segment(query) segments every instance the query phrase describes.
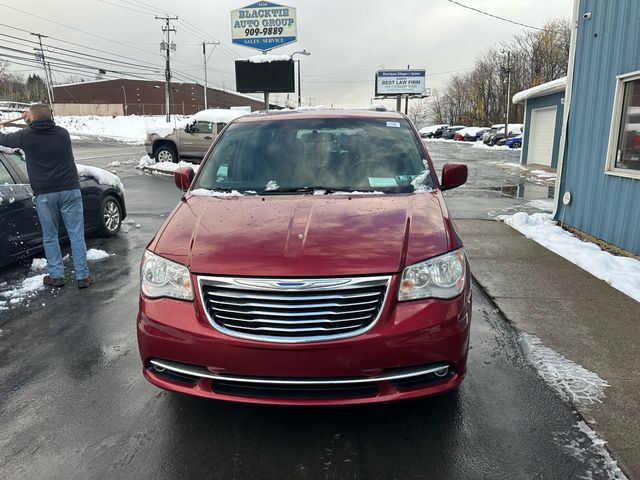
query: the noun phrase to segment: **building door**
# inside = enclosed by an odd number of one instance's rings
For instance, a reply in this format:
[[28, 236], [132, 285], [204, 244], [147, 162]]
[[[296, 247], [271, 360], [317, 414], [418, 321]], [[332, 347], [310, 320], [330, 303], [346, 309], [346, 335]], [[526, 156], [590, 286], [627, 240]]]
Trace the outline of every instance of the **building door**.
[[547, 108], [533, 109], [531, 114], [530, 133], [528, 147], [527, 164], [536, 164], [550, 167], [552, 163], [553, 147], [554, 143], [556, 120], [557, 106]]

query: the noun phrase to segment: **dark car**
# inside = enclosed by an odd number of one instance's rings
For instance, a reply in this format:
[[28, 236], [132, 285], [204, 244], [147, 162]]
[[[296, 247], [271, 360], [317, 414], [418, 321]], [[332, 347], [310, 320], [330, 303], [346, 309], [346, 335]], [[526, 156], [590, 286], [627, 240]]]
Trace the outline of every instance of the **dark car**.
[[422, 138], [440, 138], [445, 130], [450, 125], [446, 124], [440, 124], [438, 125], [433, 125], [419, 129], [419, 133]]
[[[42, 234], [35, 206], [34, 196], [30, 187], [24, 157], [18, 152], [3, 148], [0, 152], [0, 268], [23, 258], [27, 258], [43, 250]], [[126, 209], [124, 195], [121, 187], [99, 183], [95, 176], [80, 176], [80, 181], [84, 211], [85, 232], [107, 237], [113, 236], [117, 234], [126, 215]], [[110, 178], [115, 176], [101, 169], [79, 166], [79, 172], [98, 173]], [[60, 237], [63, 241], [67, 239], [66, 232], [62, 225]]]
[[454, 138], [455, 133], [462, 129], [467, 127], [463, 125], [458, 125], [456, 126], [451, 126], [445, 129], [442, 133], [441, 138], [450, 140]]
[[141, 291], [137, 324], [138, 340], [144, 376], [152, 383], [167, 390], [213, 399], [281, 405], [338, 405], [394, 401], [438, 394], [456, 388], [465, 376], [471, 314], [471, 276], [461, 240], [452, 223], [442, 193], [467, 181], [467, 165], [445, 164], [439, 182], [427, 150], [409, 119], [400, 113], [356, 110], [303, 111], [249, 114], [231, 122], [213, 144], [197, 174], [188, 166], [176, 169], [175, 184], [186, 193], [145, 250], [141, 268]]
[[483, 127], [479, 128], [470, 128], [466, 129], [464, 137], [464, 141], [469, 141], [474, 142], [480, 140], [481, 138], [489, 129], [488, 127], [486, 128]]
[[513, 138], [518, 136], [522, 136], [523, 130], [523, 124], [509, 124], [509, 134], [505, 137], [504, 131], [504, 127], [500, 128], [494, 133], [489, 135], [485, 141], [484, 139], [484, 143], [490, 146], [499, 145], [505, 144], [503, 140]]

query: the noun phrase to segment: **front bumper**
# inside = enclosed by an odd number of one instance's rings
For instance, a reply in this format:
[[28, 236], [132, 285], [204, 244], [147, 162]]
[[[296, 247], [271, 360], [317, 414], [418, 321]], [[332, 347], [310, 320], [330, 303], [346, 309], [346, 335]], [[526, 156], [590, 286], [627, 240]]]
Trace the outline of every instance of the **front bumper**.
[[[192, 302], [141, 297], [137, 322], [138, 338], [144, 376], [154, 385], [169, 390], [209, 398], [242, 402], [287, 405], [335, 405], [382, 402], [421, 397], [444, 392], [456, 387], [465, 376], [471, 311], [471, 296], [468, 287], [463, 294], [452, 300], [426, 300], [396, 303], [394, 294], [390, 293], [376, 325], [364, 334], [346, 339], [298, 344], [267, 343], [228, 336], [212, 328], [200, 306], [199, 299]], [[397, 279], [393, 279], [390, 292], [397, 292]]]

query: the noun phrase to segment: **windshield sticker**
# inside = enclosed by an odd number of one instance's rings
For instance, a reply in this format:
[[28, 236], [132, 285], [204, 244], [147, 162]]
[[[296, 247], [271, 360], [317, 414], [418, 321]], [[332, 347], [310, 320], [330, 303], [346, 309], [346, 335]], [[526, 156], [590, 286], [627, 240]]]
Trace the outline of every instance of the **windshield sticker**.
[[408, 183], [415, 179], [417, 175], [399, 175], [395, 177], [397, 182], [400, 183]]
[[380, 188], [389, 187], [397, 187], [397, 183], [395, 177], [368, 177], [368, 180], [371, 187], [376, 187]]
[[387, 121], [386, 124], [387, 127], [394, 127], [399, 128], [401, 126], [400, 123], [400, 122], [391, 121]]

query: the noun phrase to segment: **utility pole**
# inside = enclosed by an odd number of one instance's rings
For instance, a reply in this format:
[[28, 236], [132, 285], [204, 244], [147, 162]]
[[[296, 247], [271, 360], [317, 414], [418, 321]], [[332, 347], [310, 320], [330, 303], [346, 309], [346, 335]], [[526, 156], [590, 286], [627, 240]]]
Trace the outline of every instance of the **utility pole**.
[[214, 49], [220, 42], [216, 41], [215, 42], [211, 41], [203, 41], [202, 44], [204, 64], [204, 109], [208, 109], [207, 92], [208, 88], [207, 71], [207, 62], [206, 49], [206, 45], [214, 45]]
[[510, 51], [507, 51], [507, 65], [506, 69], [507, 79], [507, 85], [505, 117], [505, 139], [509, 138], [508, 137], [509, 128], [509, 117], [510, 103], [511, 99], [510, 98], [511, 79], [510, 56]]
[[48, 38], [47, 36], [36, 33], [31, 33], [31, 35], [39, 37], [38, 38], [40, 49], [36, 49], [36, 59], [42, 61], [47, 89], [48, 96], [49, 102], [49, 107], [53, 110], [53, 98], [52, 89], [49, 71], [47, 67], [42, 41], [42, 38]]
[[[409, 95], [407, 94], [405, 98], [405, 115], [408, 115], [408, 111]], [[410, 68], [410, 65], [407, 65], [407, 70], [411, 69]]]
[[170, 122], [171, 92], [171, 88], [170, 51], [175, 49], [175, 44], [170, 44], [170, 32], [176, 32], [176, 29], [170, 26], [170, 22], [173, 20], [178, 20], [178, 16], [155, 16], [156, 19], [165, 21], [165, 25], [162, 27], [162, 31], [166, 34], [166, 40], [161, 43], [161, 50], [165, 50], [165, 57], [166, 61], [165, 66], [165, 99], [166, 121]]

